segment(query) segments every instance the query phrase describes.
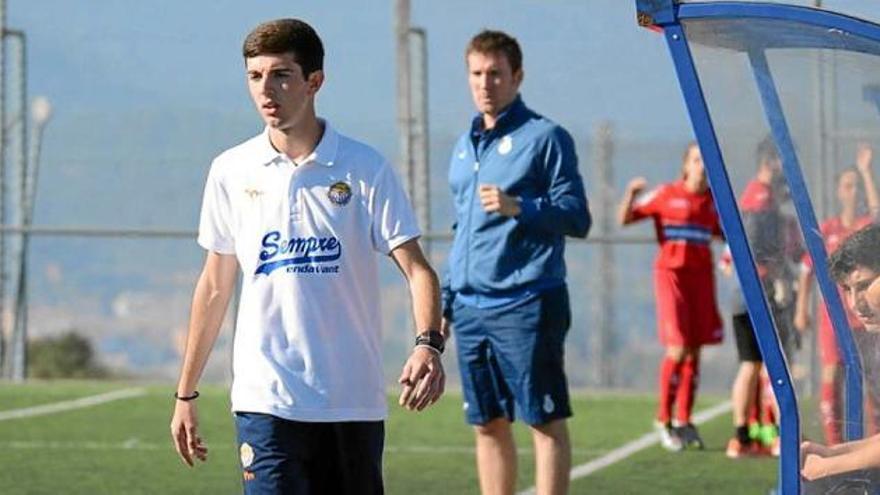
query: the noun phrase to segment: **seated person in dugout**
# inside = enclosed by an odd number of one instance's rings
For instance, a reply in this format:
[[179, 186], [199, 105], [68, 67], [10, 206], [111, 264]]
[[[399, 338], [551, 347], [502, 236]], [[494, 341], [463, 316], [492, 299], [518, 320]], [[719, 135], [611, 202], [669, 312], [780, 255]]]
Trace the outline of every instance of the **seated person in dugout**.
[[[833, 278], [841, 287], [845, 295], [844, 304], [853, 311], [866, 331], [861, 333], [875, 337], [872, 342], [862, 341], [860, 349], [866, 378], [865, 387], [877, 387], [878, 378], [876, 362], [880, 351], [878, 344], [880, 336], [880, 225], [872, 224], [857, 232], [844, 241], [829, 259], [829, 269]], [[880, 433], [867, 438], [831, 446], [806, 441], [801, 444], [802, 465], [801, 474], [807, 480], [815, 480], [828, 477], [840, 479], [841, 475], [847, 479], [864, 478], [864, 482], [872, 482], [872, 487], [878, 484], [877, 470], [880, 466]], [[854, 473], [861, 470], [871, 470], [866, 473]]]

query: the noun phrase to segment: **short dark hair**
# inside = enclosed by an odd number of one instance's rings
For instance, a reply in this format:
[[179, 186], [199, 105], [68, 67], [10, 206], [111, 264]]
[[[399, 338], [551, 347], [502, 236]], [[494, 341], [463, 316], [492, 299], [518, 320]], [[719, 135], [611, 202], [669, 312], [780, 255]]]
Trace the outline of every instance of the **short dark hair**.
[[501, 31], [497, 31], [485, 29], [473, 37], [468, 44], [465, 53], [465, 57], [474, 52], [484, 54], [490, 54], [499, 53], [504, 55], [510, 64], [513, 74], [522, 69], [522, 53], [519, 44], [515, 38]]
[[779, 159], [779, 154], [775, 143], [771, 136], [767, 136], [760, 141], [756, 149], [756, 156], [758, 165], [760, 166], [766, 161]]
[[242, 53], [245, 59], [263, 55], [275, 55], [287, 53], [292, 53], [297, 64], [301, 67], [304, 77], [308, 77], [314, 71], [323, 70], [324, 49], [320, 38], [315, 30], [307, 23], [298, 19], [286, 18], [262, 23], [252, 30], [243, 42]]
[[830, 257], [828, 263], [830, 274], [838, 283], [842, 283], [852, 272], [861, 267], [867, 268], [876, 272], [880, 272], [880, 224], [870, 224], [848, 237]]

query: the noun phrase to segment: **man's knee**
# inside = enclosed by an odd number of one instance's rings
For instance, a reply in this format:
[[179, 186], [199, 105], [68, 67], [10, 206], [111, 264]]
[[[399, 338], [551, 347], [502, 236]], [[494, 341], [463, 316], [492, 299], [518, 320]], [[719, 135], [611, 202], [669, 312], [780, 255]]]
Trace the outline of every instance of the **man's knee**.
[[668, 346], [666, 349], [665, 355], [676, 362], [680, 362], [684, 360], [685, 354], [685, 348], [681, 346]]
[[495, 438], [511, 434], [511, 422], [505, 418], [496, 418], [484, 424], [480, 425], [474, 425], [474, 431], [478, 436]]
[[569, 437], [566, 419], [558, 419], [539, 425], [532, 425], [531, 428], [535, 442], [552, 442], [556, 443], [561, 442], [567, 442]]

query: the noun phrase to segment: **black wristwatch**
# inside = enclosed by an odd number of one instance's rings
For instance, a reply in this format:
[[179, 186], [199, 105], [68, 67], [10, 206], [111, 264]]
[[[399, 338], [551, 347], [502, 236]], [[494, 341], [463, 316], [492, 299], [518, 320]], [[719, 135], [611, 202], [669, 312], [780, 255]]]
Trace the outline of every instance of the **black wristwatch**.
[[415, 346], [428, 346], [442, 354], [445, 348], [445, 339], [439, 331], [431, 330], [418, 334], [415, 338]]

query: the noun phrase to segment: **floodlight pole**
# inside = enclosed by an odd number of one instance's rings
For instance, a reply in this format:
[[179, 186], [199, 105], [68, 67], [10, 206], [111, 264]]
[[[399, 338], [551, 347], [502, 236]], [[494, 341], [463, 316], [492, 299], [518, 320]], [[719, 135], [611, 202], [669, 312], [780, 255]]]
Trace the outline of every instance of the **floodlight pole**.
[[[18, 68], [18, 95], [21, 118], [19, 125], [18, 168], [18, 182], [19, 216], [18, 221], [24, 223], [26, 214], [27, 181], [29, 165], [28, 152], [27, 84], [26, 41], [25, 33], [20, 30], [3, 30], [3, 38], [16, 39], [15, 61]], [[21, 298], [22, 283], [24, 266], [25, 237], [22, 237], [17, 261], [19, 272], [16, 277], [17, 281], [14, 294], [15, 305], [12, 309], [14, 318], [8, 350], [8, 377], [17, 382], [24, 381], [25, 371], [26, 335], [24, 328], [20, 327], [21, 317], [18, 305]]]
[[[431, 202], [429, 152], [428, 100], [427, 35], [425, 29], [412, 27], [409, 32], [411, 74], [409, 79], [410, 89], [409, 109], [412, 114], [409, 119], [410, 125], [406, 128], [409, 136], [410, 167], [412, 195], [411, 199], [413, 203], [420, 229], [424, 232], [432, 231], [430, 209]], [[426, 238], [424, 248], [426, 255], [430, 257], [431, 241]]]
[[[6, 194], [5, 171], [6, 138], [5, 119], [5, 37], [0, 35], [0, 225], [6, 225], [6, 211], [5, 206]], [[0, 232], [0, 366], [0, 373], [7, 377], [6, 369], [8, 368], [7, 358], [8, 352], [5, 337], [6, 333], [5, 316], [5, 281], [6, 277], [5, 264], [5, 244], [6, 238], [5, 233]], [[6, 0], [0, 0], [0, 33], [5, 32], [6, 24]]]
[[395, 0], [395, 24], [397, 71], [397, 106], [399, 141], [399, 164], [402, 181], [407, 194], [411, 199], [413, 194], [412, 181], [412, 135], [410, 131], [412, 111], [411, 102], [412, 85], [411, 80], [410, 31], [410, 0]]

